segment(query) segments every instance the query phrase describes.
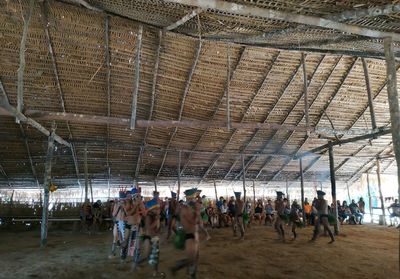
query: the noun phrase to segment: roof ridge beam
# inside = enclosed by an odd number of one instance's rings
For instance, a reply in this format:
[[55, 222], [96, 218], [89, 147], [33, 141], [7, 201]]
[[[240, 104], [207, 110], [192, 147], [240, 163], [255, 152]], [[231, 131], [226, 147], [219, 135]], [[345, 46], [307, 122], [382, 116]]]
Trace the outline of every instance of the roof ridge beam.
[[204, 10], [210, 9], [238, 16], [255, 17], [271, 20], [276, 20], [300, 24], [304, 24], [324, 28], [337, 30], [343, 32], [374, 38], [380, 38], [391, 37], [395, 41], [400, 41], [400, 34], [391, 32], [386, 32], [377, 30], [339, 22], [324, 18], [315, 16], [303, 15], [287, 12], [253, 6], [250, 5], [240, 4], [219, 0], [164, 0], [167, 2], [202, 8]]

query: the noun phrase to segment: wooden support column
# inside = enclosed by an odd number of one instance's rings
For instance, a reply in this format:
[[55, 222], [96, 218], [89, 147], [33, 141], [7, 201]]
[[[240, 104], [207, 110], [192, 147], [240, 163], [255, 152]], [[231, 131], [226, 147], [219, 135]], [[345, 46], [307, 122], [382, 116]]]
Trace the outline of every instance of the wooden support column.
[[286, 196], [289, 201], [290, 199], [288, 190], [289, 188], [289, 183], [287, 179], [286, 181]]
[[140, 25], [138, 30], [137, 39], [137, 46], [135, 64], [135, 68], [134, 87], [133, 91], [132, 108], [132, 112], [130, 122], [130, 129], [135, 129], [136, 127], [136, 122], [137, 102], [139, 88], [140, 74], [140, 61], [141, 55], [142, 41], [143, 27], [144, 26]]
[[94, 201], [93, 194], [92, 182], [92, 178], [90, 178], [89, 181], [90, 190], [91, 194], [91, 202], [93, 205]]
[[302, 158], [300, 158], [299, 161], [300, 169], [301, 187], [301, 200], [302, 216], [304, 224], [306, 219], [304, 208], [304, 176], [303, 169]]
[[85, 144], [84, 153], [84, 169], [85, 175], [84, 173], [85, 179], [85, 191], [84, 202], [86, 202], [88, 198], [88, 189], [89, 185], [88, 176], [88, 171], [87, 154], [87, 143]]
[[54, 149], [55, 131], [55, 127], [53, 123], [53, 128], [48, 139], [48, 145], [46, 157], [45, 168], [43, 188], [44, 188], [44, 197], [42, 209], [41, 233], [41, 247], [45, 247], [47, 244], [48, 219], [49, 194], [50, 192], [49, 188], [51, 179], [51, 175], [52, 161]]
[[380, 166], [380, 162], [378, 158], [376, 159], [377, 173], [378, 185], [380, 198], [381, 204], [382, 213], [383, 217], [383, 225], [386, 226], [386, 220], [385, 211], [384, 200], [381, 187], [381, 183]]
[[253, 207], [255, 211], [256, 202], [255, 191], [255, 180], [251, 181], [253, 182], [253, 186], [252, 184], [253, 190]]
[[227, 129], [229, 130], [231, 129], [230, 110], [230, 90], [231, 72], [231, 66], [230, 51], [230, 47], [228, 43], [227, 54], [227, 74], [226, 93], [226, 113], [227, 125]]
[[308, 127], [310, 126], [309, 121], [309, 114], [308, 95], [308, 84], [306, 68], [305, 59], [305, 55], [303, 52], [301, 55], [301, 60], [303, 72], [303, 80], [304, 102], [304, 112], [306, 124], [307, 128]]
[[157, 191], [157, 179], [155, 179], [154, 182], [154, 189], [156, 193]]
[[392, 39], [390, 38], [385, 38], [384, 43], [385, 49], [385, 53], [387, 68], [387, 75], [388, 83], [387, 88], [390, 114], [392, 135], [392, 139], [394, 148], [397, 165], [398, 187], [398, 197], [400, 197], [400, 113], [397, 86], [396, 65], [394, 55]]
[[338, 212], [336, 196], [336, 186], [335, 171], [334, 162], [333, 149], [331, 145], [329, 148], [329, 162], [330, 170], [331, 188], [332, 198], [332, 202], [335, 206], [334, 205], [335, 212], [334, 210], [334, 215], [336, 222], [336, 223], [334, 227], [335, 235], [339, 235], [339, 227]]
[[244, 202], [246, 202], [246, 173], [244, 160], [244, 156], [243, 155], [241, 156], [242, 162], [242, 171], [243, 175], [242, 179], [243, 183], [243, 189], [244, 195], [243, 193]]
[[179, 201], [180, 196], [181, 182], [181, 175], [180, 171], [181, 167], [181, 151], [179, 151], [178, 154], [178, 182], [177, 199], [178, 203]]
[[348, 182], [346, 182], [347, 194], [348, 194], [349, 204], [351, 203], [351, 195], [350, 194]]
[[[21, 42], [20, 46], [19, 57], [20, 61], [19, 66], [17, 73], [18, 77], [17, 84], [17, 110], [18, 114], [23, 112], [24, 104], [23, 98], [24, 92], [24, 74], [26, 62], [25, 61], [26, 42], [27, 38], [28, 30], [31, 18], [33, 11], [35, 0], [30, 0], [28, 13], [26, 17], [23, 14], [22, 16], [24, 23]], [[20, 123], [20, 120], [17, 116], [16, 121], [18, 123]]]
[[369, 75], [368, 70], [368, 66], [366, 60], [363, 58], [361, 58], [363, 66], [364, 73], [366, 85], [367, 92], [368, 98], [368, 105], [370, 110], [370, 114], [371, 120], [372, 129], [376, 129], [377, 127], [375, 117], [373, 102], [373, 98], [371, 89]]
[[215, 193], [216, 202], [218, 202], [218, 197], [217, 193], [216, 182], [214, 178], [213, 182]]
[[369, 207], [370, 217], [371, 223], [373, 223], [373, 219], [372, 204], [372, 199], [371, 194], [370, 187], [369, 172], [365, 173], [367, 174], [367, 187], [368, 191]]

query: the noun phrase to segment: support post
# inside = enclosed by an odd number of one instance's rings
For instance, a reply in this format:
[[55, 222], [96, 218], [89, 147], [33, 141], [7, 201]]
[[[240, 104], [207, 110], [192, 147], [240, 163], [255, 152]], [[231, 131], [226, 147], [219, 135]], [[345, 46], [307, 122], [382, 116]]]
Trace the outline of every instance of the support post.
[[94, 201], [93, 194], [92, 182], [92, 178], [90, 178], [89, 181], [90, 190], [91, 194], [91, 202], [93, 205]]
[[333, 149], [331, 145], [329, 148], [329, 160], [330, 170], [331, 188], [332, 198], [332, 202], [334, 205], [334, 215], [336, 222], [335, 226], [334, 227], [335, 235], [339, 235], [339, 227], [338, 212], [336, 196], [336, 186], [335, 171], [334, 162]]
[[51, 179], [51, 175], [52, 161], [54, 148], [55, 128], [53, 124], [53, 128], [50, 134], [48, 141], [48, 145], [46, 158], [45, 169], [43, 188], [44, 188], [44, 196], [42, 210], [41, 233], [41, 248], [45, 247], [47, 244], [48, 219], [49, 194], [50, 192], [49, 187]]
[[255, 211], [256, 202], [255, 191], [255, 181], [254, 180], [252, 181], [253, 183], [252, 187], [253, 185], [253, 207]]
[[218, 202], [218, 198], [216, 184], [215, 178], [213, 181], [215, 193], [216, 202]]
[[309, 121], [309, 114], [308, 95], [308, 89], [307, 91], [308, 85], [305, 60], [305, 55], [303, 52], [301, 55], [301, 60], [303, 72], [303, 77], [304, 85], [303, 83], [304, 89], [303, 87], [304, 95], [304, 111], [306, 124], [306, 128], [310, 126]]
[[89, 185], [88, 176], [88, 171], [87, 154], [87, 143], [85, 144], [84, 153], [84, 161], [85, 183], [85, 191], [84, 202], [86, 202], [88, 198], [88, 189]]
[[178, 182], [177, 199], [178, 203], [179, 201], [180, 196], [181, 180], [181, 176], [180, 172], [181, 166], [181, 151], [179, 151], [178, 154]]
[[137, 36], [137, 46], [135, 64], [135, 68], [134, 87], [133, 91], [132, 108], [132, 112], [130, 122], [130, 129], [135, 129], [136, 125], [136, 121], [137, 103], [139, 87], [140, 75], [140, 62], [141, 54], [142, 42], [143, 26], [141, 25], [140, 24]]
[[369, 172], [367, 172], [367, 187], [368, 191], [369, 207], [370, 217], [371, 223], [373, 223], [373, 219], [372, 204], [372, 199], [371, 194], [370, 187]]
[[157, 179], [155, 179], [154, 182], [154, 187], [156, 193], [157, 191]]
[[348, 182], [346, 182], [347, 194], [348, 194], [349, 204], [351, 203], [351, 195], [350, 194]]
[[380, 162], [378, 158], [376, 159], [377, 173], [378, 185], [380, 198], [381, 204], [382, 213], [383, 217], [383, 225], [386, 226], [386, 220], [385, 211], [384, 200], [381, 187], [381, 183], [380, 168]]
[[302, 158], [300, 158], [299, 161], [300, 169], [301, 187], [301, 203], [302, 213], [303, 223], [306, 224], [305, 219], [306, 221], [306, 218], [304, 208], [304, 176], [303, 167]]
[[286, 197], [289, 201], [290, 199], [288, 190], [289, 186], [289, 183], [287, 179], [286, 181]]
[[373, 129], [375, 130], [377, 127], [375, 117], [374, 109], [373, 104], [373, 100], [370, 83], [369, 75], [368, 70], [368, 66], [366, 60], [363, 58], [361, 58], [363, 66], [364, 73], [366, 85], [367, 92], [368, 98], [368, 103], [370, 111], [371, 122], [372, 128]]
[[387, 66], [387, 76], [388, 82], [387, 86], [388, 98], [390, 113], [391, 124], [392, 138], [397, 165], [398, 187], [398, 197], [400, 197], [400, 113], [397, 87], [396, 66], [394, 55], [393, 47], [392, 38], [385, 38], [384, 41], [386, 62]]
[[242, 161], [242, 165], [243, 181], [243, 189], [244, 195], [243, 193], [244, 202], [246, 202], [246, 173], [244, 160], [244, 156], [242, 155], [241, 157]]

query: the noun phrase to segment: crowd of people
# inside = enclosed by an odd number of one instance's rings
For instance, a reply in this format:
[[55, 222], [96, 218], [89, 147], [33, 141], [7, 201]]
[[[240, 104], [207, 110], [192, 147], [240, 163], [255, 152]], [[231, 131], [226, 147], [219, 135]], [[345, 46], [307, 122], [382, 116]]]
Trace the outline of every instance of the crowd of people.
[[[161, 234], [165, 235], [167, 240], [172, 238], [175, 248], [184, 250], [186, 254], [185, 258], [176, 262], [170, 271], [174, 274], [185, 267], [192, 278], [196, 278], [197, 265], [199, 254], [199, 235], [203, 234], [206, 240], [211, 238], [207, 228], [231, 227], [233, 235], [241, 240], [245, 240], [245, 232], [251, 226], [256, 224], [261, 225], [274, 226], [280, 241], [285, 242], [287, 237], [285, 230], [289, 228], [294, 241], [297, 237], [297, 228], [308, 225], [314, 225], [314, 231], [310, 241], [315, 241], [320, 233], [320, 226], [324, 226], [324, 232], [329, 234], [332, 243], [336, 240], [329, 225], [332, 224], [331, 209], [324, 197], [325, 193], [317, 190], [317, 196], [310, 206], [306, 198], [304, 209], [295, 199], [291, 204], [282, 192], [277, 192], [277, 196], [274, 202], [270, 199], [265, 202], [261, 199], [251, 202], [242, 198], [241, 193], [237, 192], [226, 201], [222, 196], [216, 202], [200, 195], [201, 190], [194, 188], [184, 191], [185, 200], [178, 200], [177, 193], [171, 192], [171, 198], [161, 200], [158, 192], [154, 192], [152, 199], [144, 199], [140, 193], [140, 188], [134, 188], [130, 191], [120, 191], [119, 198], [114, 200], [112, 208], [113, 230], [113, 238], [110, 259], [119, 256], [123, 262], [131, 257], [133, 270], [146, 262], [152, 267], [154, 276], [165, 274], [159, 272], [158, 267]], [[307, 220], [303, 220], [303, 210]]]

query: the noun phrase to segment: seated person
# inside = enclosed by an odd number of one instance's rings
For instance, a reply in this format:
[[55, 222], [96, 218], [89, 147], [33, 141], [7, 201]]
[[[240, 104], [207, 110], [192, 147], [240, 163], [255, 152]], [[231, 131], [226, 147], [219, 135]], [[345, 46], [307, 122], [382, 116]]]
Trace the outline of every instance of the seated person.
[[[398, 199], [395, 199], [395, 202], [388, 207], [388, 208], [390, 215], [390, 222], [391, 222], [390, 226], [393, 226], [393, 219], [395, 218], [399, 218], [400, 216], [400, 202], [399, 204]], [[400, 226], [400, 225], [398, 226], [399, 228]], [[390, 212], [391, 211], [393, 212]]]
[[306, 202], [305, 200], [304, 204], [304, 208], [305, 216], [306, 220], [305, 220], [304, 224], [310, 225], [311, 223], [311, 217], [312, 207], [307, 200]]
[[270, 199], [269, 198], [265, 207], [266, 216], [265, 221], [265, 225], [267, 225], [268, 220], [272, 226], [274, 214], [274, 209], [272, 204], [272, 200]]
[[262, 221], [264, 221], [265, 217], [263, 205], [261, 199], [259, 199], [256, 204], [254, 212], [254, 219], [259, 221], [259, 225], [261, 225]]
[[355, 224], [362, 224], [363, 215], [360, 211], [357, 202], [356, 204], [354, 198], [349, 206], [349, 210], [350, 209], [352, 215], [354, 216], [355, 220]]

